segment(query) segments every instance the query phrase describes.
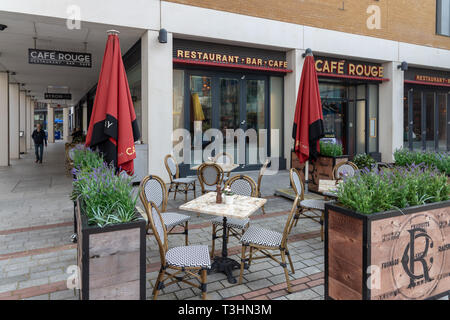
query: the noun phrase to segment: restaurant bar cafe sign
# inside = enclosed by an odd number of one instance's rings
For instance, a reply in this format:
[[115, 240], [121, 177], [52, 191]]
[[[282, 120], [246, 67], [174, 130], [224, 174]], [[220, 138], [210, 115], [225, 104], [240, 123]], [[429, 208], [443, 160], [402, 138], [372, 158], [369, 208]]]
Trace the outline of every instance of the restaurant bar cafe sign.
[[377, 78], [384, 78], [384, 68], [379, 64], [364, 62], [329, 58], [319, 57], [315, 57], [316, 65], [316, 70], [318, 73], [327, 74], [346, 76], [358, 77]]
[[28, 59], [30, 64], [52, 65], [59, 66], [65, 66], [87, 68], [92, 68], [92, 56], [90, 53], [70, 52], [50, 50], [32, 49], [28, 49]]

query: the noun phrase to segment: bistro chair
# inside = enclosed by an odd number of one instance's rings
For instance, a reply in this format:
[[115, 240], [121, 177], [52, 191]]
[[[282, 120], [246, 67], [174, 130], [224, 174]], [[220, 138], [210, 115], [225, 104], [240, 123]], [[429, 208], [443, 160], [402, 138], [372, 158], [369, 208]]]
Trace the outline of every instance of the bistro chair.
[[[239, 175], [240, 176], [235, 176], [228, 180], [225, 186], [225, 188], [229, 187], [234, 194], [250, 197], [256, 197], [257, 193], [256, 190], [256, 186], [255, 182], [251, 178], [247, 176]], [[250, 219], [240, 219], [228, 218], [227, 227], [227, 241], [229, 240], [230, 234], [237, 239], [240, 240], [242, 235], [245, 231], [249, 224]], [[215, 240], [223, 237], [217, 233], [223, 230], [223, 217], [217, 217], [211, 221], [212, 223], [212, 246], [211, 257], [215, 256], [214, 255], [215, 249]]]
[[[289, 274], [286, 261], [286, 256], [289, 261], [293, 275], [295, 272], [294, 266], [287, 246], [288, 237], [292, 229], [295, 222], [294, 218], [300, 198], [298, 195], [295, 200], [292, 208], [285, 225], [283, 233], [281, 233], [266, 229], [254, 226], [250, 226], [241, 238], [242, 247], [241, 264], [239, 284], [242, 284], [243, 275], [244, 269], [249, 269], [253, 260], [269, 258], [278, 263], [284, 270], [288, 292], [291, 292], [291, 287], [289, 278]], [[255, 257], [258, 252], [262, 254]], [[276, 258], [281, 256], [281, 261]], [[249, 253], [246, 252], [249, 247]], [[277, 254], [272, 254], [277, 252], [281, 252]]]
[[[262, 168], [260, 169], [258, 178], [257, 183], [257, 197], [261, 198], [262, 197], [261, 190], [262, 179], [268, 167], [271, 162], [269, 159], [267, 159], [264, 164]], [[265, 215], [265, 208], [263, 205], [262, 208], [261, 208], [264, 215]]]
[[[217, 154], [213, 161], [218, 164], [234, 164], [234, 160], [232, 155], [228, 153], [225, 152]], [[228, 172], [225, 178], [225, 175], [224, 178], [224, 182], [226, 182], [230, 177], [231, 172]]]
[[[169, 188], [168, 193], [174, 192], [174, 200], [176, 200], [176, 196], [179, 191], [185, 193], [185, 201], [187, 201], [187, 195], [189, 191], [193, 191], [194, 195], [194, 198], [196, 198], [196, 178], [191, 177], [181, 178], [179, 176], [179, 167], [177, 163], [172, 155], [167, 155], [164, 160], [165, 166], [170, 178], [170, 184]], [[182, 190], [178, 189], [182, 186]]]
[[224, 175], [223, 171], [221, 167], [214, 163], [213, 164], [207, 163], [203, 163], [197, 170], [198, 179], [200, 183], [202, 194], [205, 194], [209, 192], [215, 192], [218, 185], [222, 185]]
[[[161, 268], [153, 289], [153, 299], [156, 300], [161, 290], [170, 285], [181, 282], [188, 284], [202, 291], [202, 299], [205, 300], [207, 291], [207, 272], [211, 267], [208, 246], [202, 245], [168, 248], [168, 244], [167, 231], [158, 208], [154, 202], [144, 204], [148, 220], [149, 229], [151, 228], [159, 247], [161, 264]], [[191, 282], [197, 280], [199, 284]]]
[[341, 180], [344, 176], [347, 177], [352, 177], [355, 175], [358, 170], [358, 168], [354, 163], [350, 162], [345, 162], [338, 164], [334, 167], [332, 175], [335, 180]]
[[321, 240], [324, 241], [324, 217], [325, 205], [326, 201], [322, 200], [304, 200], [304, 185], [302, 181], [299, 173], [297, 169], [292, 168], [290, 173], [291, 185], [292, 185], [297, 198], [301, 199], [300, 200], [296, 213], [294, 217], [296, 227], [299, 219], [309, 219], [319, 223], [321, 226]]
[[[190, 216], [171, 212], [166, 212], [167, 209], [168, 195], [166, 186], [163, 180], [159, 177], [153, 175], [143, 178], [145, 179], [141, 182], [140, 191], [140, 198], [143, 205], [145, 206], [152, 202], [157, 206], [161, 213], [168, 235], [185, 235], [185, 245], [188, 246], [188, 224], [191, 218]], [[173, 232], [177, 226], [181, 226], [185, 231], [181, 233]]]

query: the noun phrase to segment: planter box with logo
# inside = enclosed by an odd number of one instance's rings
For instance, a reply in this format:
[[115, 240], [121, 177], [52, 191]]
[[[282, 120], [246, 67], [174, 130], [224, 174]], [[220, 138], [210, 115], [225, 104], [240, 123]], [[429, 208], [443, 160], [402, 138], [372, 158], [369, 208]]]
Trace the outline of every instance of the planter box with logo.
[[[319, 190], [319, 184], [320, 180], [334, 180], [332, 173], [335, 166], [341, 163], [349, 161], [349, 156], [333, 157], [321, 156], [315, 161], [310, 161], [309, 168], [309, 191], [318, 192]], [[304, 174], [305, 164], [300, 164], [299, 160], [295, 152], [292, 152], [292, 160], [291, 167], [299, 170], [302, 178], [304, 182]]]
[[80, 209], [80, 204], [77, 200], [77, 214], [78, 244], [77, 257], [79, 270], [80, 296], [80, 300], [146, 300], [146, 222], [142, 218], [132, 222], [107, 226], [102, 228], [88, 225], [86, 216]]
[[450, 201], [403, 209], [401, 213], [397, 210], [369, 215], [363, 215], [345, 208], [335, 203], [326, 204], [325, 223], [326, 227], [325, 238], [325, 298], [337, 300], [419, 300], [440, 298], [450, 294], [450, 244]]

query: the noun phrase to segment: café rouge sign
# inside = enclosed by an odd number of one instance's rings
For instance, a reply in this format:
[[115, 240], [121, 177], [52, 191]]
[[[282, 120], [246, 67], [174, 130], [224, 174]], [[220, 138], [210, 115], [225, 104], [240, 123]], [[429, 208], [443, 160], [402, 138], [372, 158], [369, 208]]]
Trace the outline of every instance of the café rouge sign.
[[355, 62], [343, 60], [330, 60], [322, 58], [316, 58], [316, 68], [317, 72], [321, 73], [352, 76], [359, 77], [384, 78], [384, 68], [380, 65], [363, 63], [359, 62]]

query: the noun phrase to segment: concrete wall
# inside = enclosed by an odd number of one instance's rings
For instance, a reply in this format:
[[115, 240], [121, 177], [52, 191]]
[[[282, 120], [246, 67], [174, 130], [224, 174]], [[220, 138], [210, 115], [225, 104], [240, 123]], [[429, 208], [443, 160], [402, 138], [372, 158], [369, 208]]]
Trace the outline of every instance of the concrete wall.
[[9, 119], [10, 119], [9, 123], [10, 133], [9, 135], [10, 139], [10, 159], [19, 159], [20, 155], [19, 144], [19, 126], [20, 128], [19, 119], [19, 97], [20, 93], [18, 84], [9, 84], [9, 109], [10, 115]]

